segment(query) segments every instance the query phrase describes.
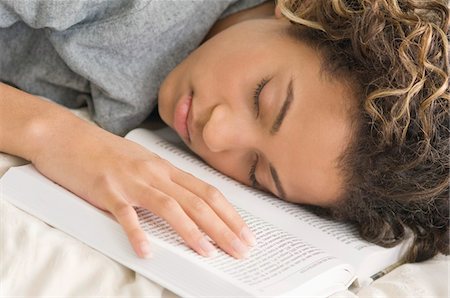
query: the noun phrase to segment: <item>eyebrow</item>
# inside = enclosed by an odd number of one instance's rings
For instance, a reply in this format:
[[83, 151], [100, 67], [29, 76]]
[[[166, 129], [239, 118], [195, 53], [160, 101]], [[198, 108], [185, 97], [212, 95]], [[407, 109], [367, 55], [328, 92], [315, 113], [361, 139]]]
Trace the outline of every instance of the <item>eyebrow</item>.
[[[293, 77], [291, 77], [287, 88], [286, 97], [282, 106], [270, 130], [270, 135], [275, 135], [279, 130], [283, 122], [290, 107], [294, 97], [293, 86]], [[283, 188], [277, 172], [274, 166], [269, 163], [269, 167], [271, 175], [278, 193], [281, 199], [286, 199], [286, 194]]]
[[286, 116], [287, 112], [288, 112], [294, 97], [293, 88], [293, 78], [291, 77], [287, 88], [286, 97], [282, 106], [277, 116], [274, 121], [270, 130], [270, 135], [275, 135], [279, 130]]
[[279, 195], [281, 199], [285, 200], [286, 198], [286, 194], [282, 186], [280, 181], [279, 176], [276, 170], [271, 163], [270, 165], [269, 163], [270, 172], [276, 188]]

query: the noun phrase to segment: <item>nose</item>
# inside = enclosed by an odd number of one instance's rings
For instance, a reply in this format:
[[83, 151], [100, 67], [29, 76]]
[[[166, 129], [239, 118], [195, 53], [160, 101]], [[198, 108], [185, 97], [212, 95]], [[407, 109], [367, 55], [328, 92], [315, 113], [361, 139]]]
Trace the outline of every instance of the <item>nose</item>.
[[232, 111], [231, 108], [226, 105], [219, 105], [214, 108], [209, 119], [206, 123], [203, 129], [203, 140], [211, 152], [221, 152], [239, 148], [241, 149], [248, 148], [255, 146], [255, 142], [257, 138], [256, 132], [251, 123], [241, 115]]

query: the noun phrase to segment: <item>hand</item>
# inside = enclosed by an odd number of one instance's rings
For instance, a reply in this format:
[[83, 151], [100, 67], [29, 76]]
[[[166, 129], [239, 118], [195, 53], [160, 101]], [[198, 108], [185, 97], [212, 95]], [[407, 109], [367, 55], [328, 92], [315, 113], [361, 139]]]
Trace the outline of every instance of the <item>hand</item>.
[[237, 258], [245, 257], [250, 245], [254, 245], [254, 238], [239, 215], [218, 190], [191, 175], [176, 168], [167, 161], [150, 152], [140, 145], [112, 134], [77, 118], [68, 120], [59, 121], [57, 125], [40, 129], [41, 143], [32, 160], [38, 170], [48, 177], [97, 207], [110, 212], [123, 227], [136, 253], [142, 257], [150, 257], [150, 247], [145, 233], [140, 227], [134, 206], [143, 207], [166, 220], [184, 240], [186, 244], [203, 256], [209, 256], [215, 253], [215, 248], [202, 234], [201, 229], [225, 251]]

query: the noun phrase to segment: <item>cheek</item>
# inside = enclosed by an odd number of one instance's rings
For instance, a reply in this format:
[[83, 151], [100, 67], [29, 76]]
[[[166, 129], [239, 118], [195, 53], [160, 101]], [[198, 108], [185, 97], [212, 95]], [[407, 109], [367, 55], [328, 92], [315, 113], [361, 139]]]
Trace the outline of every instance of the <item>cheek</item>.
[[213, 153], [203, 154], [196, 152], [204, 161], [212, 167], [225, 175], [230, 177], [244, 184], [248, 184], [247, 173], [247, 169], [248, 165], [246, 165], [243, 159], [233, 155], [226, 153]]

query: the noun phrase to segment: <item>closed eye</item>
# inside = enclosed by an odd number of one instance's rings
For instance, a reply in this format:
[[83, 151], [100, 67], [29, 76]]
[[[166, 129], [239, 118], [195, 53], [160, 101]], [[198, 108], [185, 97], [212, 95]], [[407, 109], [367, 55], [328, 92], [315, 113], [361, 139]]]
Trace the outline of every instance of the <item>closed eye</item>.
[[254, 108], [256, 116], [257, 119], [259, 117], [260, 109], [260, 102], [259, 104], [260, 99], [260, 95], [264, 87], [269, 81], [269, 79], [265, 78], [263, 78], [257, 85], [254, 91], [253, 100]]
[[250, 168], [248, 176], [249, 176], [250, 185], [254, 188], [260, 188], [261, 186], [258, 182], [256, 178], [256, 170], [259, 159], [259, 157], [257, 154], [255, 160]]

